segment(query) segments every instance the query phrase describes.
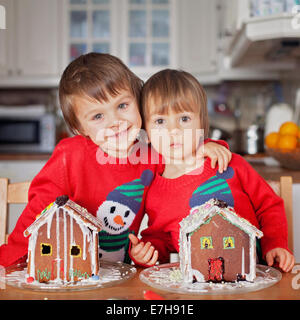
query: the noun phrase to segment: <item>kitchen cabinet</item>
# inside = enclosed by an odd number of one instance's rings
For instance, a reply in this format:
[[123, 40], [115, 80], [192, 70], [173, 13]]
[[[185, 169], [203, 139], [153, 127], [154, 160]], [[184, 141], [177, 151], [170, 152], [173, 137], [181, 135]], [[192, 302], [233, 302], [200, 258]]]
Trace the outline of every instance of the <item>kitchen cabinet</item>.
[[215, 84], [225, 80], [230, 80], [234, 81], [243, 80], [276, 80], [280, 79], [280, 72], [271, 68], [267, 69], [254, 68], [246, 66], [232, 66], [230, 58], [228, 55], [228, 47], [233, 35], [237, 30], [245, 17], [245, 7], [247, 7], [247, 0], [213, 0], [209, 1], [203, 0], [189, 0], [188, 3], [181, 1], [177, 1], [178, 21], [178, 67], [186, 70], [194, 74], [202, 84]]
[[[0, 4], [6, 8], [7, 30], [0, 30], [0, 87], [32, 86], [57, 87], [61, 73], [68, 63], [79, 54], [91, 51], [108, 52], [119, 57], [139, 76], [144, 80], [162, 68], [181, 68], [194, 74], [202, 84], [214, 84], [226, 80], [276, 80], [280, 79], [280, 71], [290, 69], [295, 66], [295, 61], [288, 60], [282, 63], [266, 63], [260, 59], [258, 54], [253, 54], [252, 49], [262, 49], [262, 43], [258, 37], [250, 43], [245, 36], [250, 29], [260, 30], [265, 29], [265, 22], [259, 18], [252, 19], [246, 27], [245, 21], [249, 18], [247, 8], [248, 0], [187, 0], [18, 0], [0, 0]], [[291, 17], [280, 16], [277, 20], [271, 19], [277, 28], [290, 22]], [[259, 46], [252, 47], [252, 42]], [[295, 35], [295, 31], [290, 36]], [[271, 44], [273, 39], [269, 39]]]
[[300, 6], [296, 6], [292, 9], [285, 9], [284, 5], [281, 12], [272, 13], [272, 5], [263, 11], [261, 6], [251, 10], [250, 0], [227, 0], [224, 8], [225, 12], [224, 31], [224, 35], [228, 37], [225, 42], [227, 61], [232, 68], [244, 66], [244, 67], [268, 70], [272, 69], [278, 71], [287, 71], [294, 70], [298, 65], [298, 60], [300, 56], [300, 21], [299, 23]]
[[60, 72], [60, 23], [59, 0], [0, 0], [0, 4], [4, 6], [6, 10], [7, 26], [6, 30], [1, 30], [0, 47], [0, 63], [1, 67], [0, 82], [0, 86], [10, 86], [16, 83], [21, 82], [26, 85], [26, 82], [30, 83], [36, 80], [37, 84], [43, 84], [43, 77], [47, 79], [54, 77], [58, 77]]
[[10, 14], [12, 13], [13, 9], [13, 1], [9, 0], [1, 0], [0, 5], [2, 5], [5, 7], [6, 15], [6, 29], [0, 29], [0, 77], [9, 75], [9, 51], [11, 51], [11, 46], [9, 42], [9, 37], [12, 32], [13, 25], [12, 24], [12, 20]]
[[218, 27], [219, 26], [218, 17], [218, 0], [212, 0], [208, 1], [204, 0], [189, 0], [188, 3], [185, 1], [178, 1], [178, 15], [179, 31], [178, 40], [179, 62], [179, 67], [194, 74], [202, 76], [214, 73], [217, 71], [217, 57]]

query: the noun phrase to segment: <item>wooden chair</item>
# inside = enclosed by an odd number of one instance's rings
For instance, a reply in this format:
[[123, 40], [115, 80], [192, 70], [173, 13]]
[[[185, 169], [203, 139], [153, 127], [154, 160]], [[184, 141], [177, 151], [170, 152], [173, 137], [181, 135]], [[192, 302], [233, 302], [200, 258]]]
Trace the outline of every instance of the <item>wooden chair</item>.
[[[293, 182], [291, 176], [282, 176], [279, 181], [267, 180], [268, 185], [269, 184], [276, 194], [283, 198], [286, 215], [288, 226], [288, 245], [289, 249], [293, 252], [294, 251], [293, 234], [293, 211], [292, 190], [292, 186]], [[170, 256], [170, 262], [174, 262], [178, 261], [179, 258], [178, 253], [171, 253]]]
[[7, 218], [8, 214], [9, 204], [23, 204], [28, 202], [28, 191], [31, 181], [24, 182], [18, 183], [9, 183], [9, 179], [5, 178], [0, 178], [0, 245], [7, 243]]
[[293, 210], [292, 191], [292, 187], [293, 181], [291, 176], [282, 176], [279, 182], [277, 181], [270, 181], [268, 180], [267, 182], [272, 188], [276, 194], [283, 198], [286, 215], [288, 226], [288, 245], [289, 249], [293, 252], [294, 251], [293, 232]]

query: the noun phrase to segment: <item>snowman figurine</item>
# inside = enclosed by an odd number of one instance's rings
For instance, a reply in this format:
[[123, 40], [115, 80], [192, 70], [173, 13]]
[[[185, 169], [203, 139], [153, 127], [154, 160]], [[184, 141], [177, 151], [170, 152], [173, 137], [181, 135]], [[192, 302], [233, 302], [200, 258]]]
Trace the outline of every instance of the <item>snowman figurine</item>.
[[142, 172], [141, 177], [117, 187], [108, 194], [107, 198], [99, 207], [97, 211], [97, 217], [102, 223], [102, 229], [99, 233], [99, 257], [104, 260], [116, 262], [117, 261], [125, 262], [129, 263], [130, 261], [128, 254], [129, 242], [128, 236], [130, 232], [129, 229], [136, 215], [139, 211], [142, 203], [145, 189], [152, 182], [153, 176], [153, 172], [148, 169]]

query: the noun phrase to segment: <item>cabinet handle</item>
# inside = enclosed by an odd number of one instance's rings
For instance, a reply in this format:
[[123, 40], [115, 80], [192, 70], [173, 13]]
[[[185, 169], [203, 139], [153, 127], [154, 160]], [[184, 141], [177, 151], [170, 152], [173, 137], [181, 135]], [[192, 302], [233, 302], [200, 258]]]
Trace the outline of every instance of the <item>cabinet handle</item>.
[[22, 70], [21, 69], [17, 69], [17, 73], [16, 71], [17, 75], [21, 75], [22, 74]]

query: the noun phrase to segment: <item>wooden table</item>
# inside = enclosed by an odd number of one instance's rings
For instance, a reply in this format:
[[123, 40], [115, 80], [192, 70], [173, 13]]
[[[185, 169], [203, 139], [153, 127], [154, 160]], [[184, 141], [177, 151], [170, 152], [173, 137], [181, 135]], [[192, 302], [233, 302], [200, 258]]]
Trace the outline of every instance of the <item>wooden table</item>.
[[[140, 281], [138, 275], [142, 268], [137, 268], [137, 274], [131, 279], [117, 286], [105, 288], [100, 288], [95, 290], [66, 292], [59, 293], [57, 292], [43, 292], [20, 289], [8, 286], [4, 289], [0, 289], [0, 300], [96, 300], [117, 299], [128, 300], [144, 300], [143, 291], [150, 290], [155, 292], [168, 300], [233, 300], [237, 299], [256, 300], [300, 300], [300, 265], [294, 267], [295, 273], [283, 273], [281, 281], [270, 287], [257, 291], [243, 294], [221, 295], [191, 295], [172, 293], [165, 291], [154, 289]], [[292, 284], [294, 278], [294, 283], [298, 284], [299, 289], [293, 289]]]

